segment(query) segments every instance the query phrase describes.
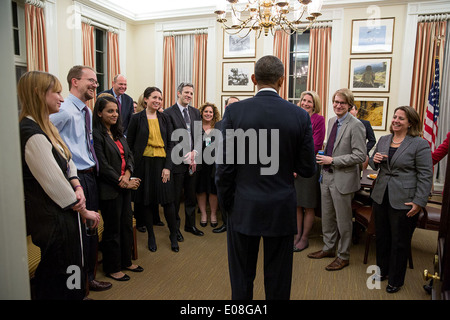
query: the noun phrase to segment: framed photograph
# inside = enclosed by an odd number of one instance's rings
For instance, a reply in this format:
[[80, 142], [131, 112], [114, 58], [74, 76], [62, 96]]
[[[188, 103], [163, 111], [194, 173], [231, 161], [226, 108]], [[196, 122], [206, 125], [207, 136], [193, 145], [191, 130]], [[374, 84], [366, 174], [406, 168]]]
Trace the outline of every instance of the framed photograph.
[[380, 59], [372, 58], [356, 58], [354, 59], [350, 59], [350, 65], [349, 88], [354, 92], [389, 92], [390, 88], [391, 58], [384, 58]]
[[256, 57], [256, 40], [255, 33], [253, 32], [248, 33], [248, 30], [245, 29], [237, 34], [228, 34], [224, 29], [223, 58], [252, 58]]
[[356, 106], [358, 110], [357, 117], [360, 119], [369, 121], [374, 131], [386, 131], [386, 121], [387, 117], [389, 97], [354, 97]]
[[239, 95], [231, 94], [229, 95], [222, 95], [221, 113], [222, 117], [225, 111], [226, 104], [226, 100], [231, 96], [236, 97], [241, 101], [246, 99], [249, 98], [253, 97], [253, 95]]
[[393, 53], [393, 41], [395, 18], [383, 18], [381, 19], [375, 19], [353, 20], [352, 23], [352, 31], [351, 54], [361, 54], [384, 53]]
[[254, 92], [255, 88], [250, 76], [254, 73], [255, 62], [223, 62], [222, 85], [222, 92]]

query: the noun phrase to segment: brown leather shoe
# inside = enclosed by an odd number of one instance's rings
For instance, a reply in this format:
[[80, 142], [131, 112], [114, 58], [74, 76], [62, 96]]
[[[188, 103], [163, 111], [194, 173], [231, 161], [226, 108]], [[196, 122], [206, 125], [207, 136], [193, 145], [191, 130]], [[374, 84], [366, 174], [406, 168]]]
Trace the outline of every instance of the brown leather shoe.
[[321, 250], [320, 251], [314, 252], [307, 255], [309, 258], [316, 259], [321, 259], [327, 257], [335, 257], [335, 253], [333, 252], [328, 252]]
[[349, 265], [349, 260], [344, 260], [338, 257], [333, 261], [333, 262], [326, 267], [326, 270], [329, 271], [335, 271], [340, 270]]
[[100, 281], [96, 280], [93, 280], [89, 282], [89, 289], [92, 291], [104, 291], [110, 289], [112, 286], [113, 285], [109, 282]]

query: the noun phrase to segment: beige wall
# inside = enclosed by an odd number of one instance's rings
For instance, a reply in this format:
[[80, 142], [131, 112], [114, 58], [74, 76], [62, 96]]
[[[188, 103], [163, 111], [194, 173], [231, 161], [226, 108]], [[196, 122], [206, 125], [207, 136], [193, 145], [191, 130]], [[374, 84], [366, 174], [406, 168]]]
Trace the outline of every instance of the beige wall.
[[58, 48], [58, 72], [57, 76], [63, 85], [63, 96], [65, 97], [69, 94], [67, 79], [66, 81], [67, 73], [74, 64], [74, 37], [73, 28], [72, 4], [72, 0], [57, 0], [57, 22], [58, 30], [57, 34]]
[[150, 24], [136, 25], [127, 24], [127, 75], [128, 85], [127, 94], [131, 96], [136, 101], [148, 86], [155, 86], [155, 79], [164, 76], [155, 74], [155, 53], [157, 49], [155, 46], [155, 23], [148, 23]]

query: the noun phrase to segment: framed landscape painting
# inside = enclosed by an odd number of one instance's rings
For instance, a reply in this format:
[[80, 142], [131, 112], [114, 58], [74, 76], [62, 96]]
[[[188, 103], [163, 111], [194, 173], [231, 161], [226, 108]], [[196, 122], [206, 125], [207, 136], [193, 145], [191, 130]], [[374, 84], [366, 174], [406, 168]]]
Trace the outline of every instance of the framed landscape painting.
[[390, 87], [391, 58], [382, 58], [378, 59], [374, 58], [356, 58], [354, 59], [350, 59], [350, 65], [349, 88], [354, 92], [389, 92]]
[[255, 62], [224, 62], [223, 67], [222, 92], [254, 92], [255, 87], [251, 79], [251, 75], [253, 74], [254, 70]]
[[351, 54], [392, 53], [393, 51], [393, 44], [394, 26], [395, 18], [385, 18], [381, 19], [374, 19], [352, 20], [352, 31]]
[[354, 97], [356, 108], [357, 106], [358, 112], [357, 116], [359, 120], [360, 119], [369, 121], [373, 129], [373, 130], [384, 131], [386, 130], [386, 122], [388, 107], [389, 97]]
[[254, 31], [249, 33], [244, 28], [240, 33], [236, 34], [228, 34], [224, 29], [224, 35], [223, 39], [224, 43], [223, 50], [223, 58], [254, 58], [256, 55], [256, 40]]

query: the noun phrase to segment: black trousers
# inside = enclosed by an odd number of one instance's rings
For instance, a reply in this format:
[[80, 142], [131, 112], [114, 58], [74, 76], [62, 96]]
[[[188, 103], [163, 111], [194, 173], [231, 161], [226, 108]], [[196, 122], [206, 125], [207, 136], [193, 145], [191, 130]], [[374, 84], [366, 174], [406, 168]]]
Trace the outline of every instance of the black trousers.
[[[87, 228], [85, 224], [82, 226], [83, 246], [85, 250], [86, 264], [85, 262], [88, 281], [91, 281], [95, 279], [96, 267], [97, 263], [98, 241], [98, 234], [90, 235], [87, 234]], [[80, 180], [81, 185], [83, 189], [86, 200], [86, 207], [88, 210], [97, 211], [99, 210], [99, 206], [98, 189], [96, 179], [96, 174], [94, 169], [93, 171], [84, 173], [79, 170], [77, 174]]]
[[403, 285], [406, 273], [408, 260], [411, 248], [411, 242], [412, 236], [418, 221], [418, 214], [412, 217], [405, 216], [409, 210], [399, 210], [392, 208], [389, 202], [388, 190], [386, 189], [382, 204], [373, 203], [373, 210], [375, 215], [376, 235], [376, 260], [382, 276], [388, 276], [388, 281], [390, 285], [398, 287]]
[[197, 202], [196, 195], [196, 181], [197, 173], [192, 174], [194, 175], [189, 175], [188, 170], [184, 173], [173, 173], [174, 184], [175, 204], [176, 217], [178, 228], [180, 227], [180, 218], [179, 213], [181, 198], [184, 190], [185, 212], [185, 228], [195, 227], [195, 211]]
[[102, 242], [103, 262], [103, 269], [106, 274], [114, 273], [132, 265], [131, 255], [132, 255], [133, 232], [131, 202], [131, 194], [130, 190], [123, 190], [115, 199], [109, 200], [100, 200], [101, 211], [104, 222], [104, 229]]
[[[253, 299], [253, 285], [256, 274], [256, 270], [261, 236], [250, 236], [227, 229], [228, 250], [229, 270], [233, 300], [249, 300]], [[293, 235], [289, 236], [275, 237], [263, 237], [264, 259], [264, 281], [266, 300], [289, 300], [290, 298], [292, 276], [293, 258], [293, 252], [292, 247], [293, 239]]]

